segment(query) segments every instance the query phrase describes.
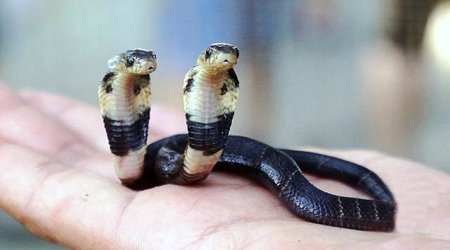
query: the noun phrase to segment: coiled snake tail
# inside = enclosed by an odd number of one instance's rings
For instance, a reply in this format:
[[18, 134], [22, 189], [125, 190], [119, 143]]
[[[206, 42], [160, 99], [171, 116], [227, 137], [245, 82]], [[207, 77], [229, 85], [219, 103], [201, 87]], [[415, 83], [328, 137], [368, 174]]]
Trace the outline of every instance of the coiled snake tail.
[[[238, 136], [229, 136], [227, 145], [214, 169], [232, 172], [242, 175], [247, 175], [273, 192], [287, 208], [296, 215], [307, 220], [322, 224], [353, 229], [376, 231], [392, 231], [395, 227], [396, 203], [391, 193], [382, 180], [369, 170], [359, 165], [328, 156], [306, 152], [288, 150], [282, 151], [271, 147], [265, 144], [249, 138]], [[315, 187], [306, 179], [301, 170], [300, 166], [306, 166], [307, 172], [321, 176], [326, 176], [343, 182], [364, 192], [376, 200], [371, 200], [337, 196], [323, 191]], [[154, 142], [147, 147], [146, 172], [146, 178], [151, 179], [156, 168], [154, 159], [162, 148], [170, 149], [172, 155], [181, 154], [184, 150], [188, 139], [187, 135], [176, 135]], [[340, 171], [338, 175], [333, 174]]]

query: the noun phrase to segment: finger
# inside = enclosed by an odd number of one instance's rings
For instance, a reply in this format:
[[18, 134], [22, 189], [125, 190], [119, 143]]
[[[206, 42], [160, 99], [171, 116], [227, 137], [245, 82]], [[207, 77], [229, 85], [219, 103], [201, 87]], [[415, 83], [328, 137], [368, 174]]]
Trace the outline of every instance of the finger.
[[95, 147], [106, 152], [109, 151], [106, 134], [103, 128], [103, 122], [98, 108], [55, 94], [33, 91], [21, 91], [20, 94], [27, 103], [44, 113], [48, 116], [60, 122], [65, 126], [69, 128], [81, 138], [86, 141], [88, 141]]
[[[79, 133], [79, 136], [86, 140], [92, 140], [96, 147], [103, 150], [108, 150], [105, 130], [104, 132], [103, 124], [99, 108], [95, 107], [79, 102], [63, 97], [57, 95], [33, 91], [22, 91], [21, 94], [27, 101], [48, 115], [53, 117], [61, 122], [68, 127]], [[185, 133], [186, 127], [183, 113], [158, 105], [153, 105], [151, 113], [149, 140], [151, 141], [177, 133]]]
[[64, 166], [43, 155], [38, 154], [26, 148], [0, 142], [0, 207], [20, 222], [31, 232], [46, 239], [57, 242], [74, 249], [107, 249], [117, 244], [122, 250], [124, 246], [118, 243], [117, 236], [121, 233], [115, 231], [118, 219], [136, 193], [123, 187], [118, 183], [88, 172]]
[[50, 118], [42, 112], [26, 103], [14, 92], [3, 85], [0, 85], [0, 138], [4, 139], [16, 144], [28, 147], [56, 158], [64, 162], [72, 162], [88, 157], [93, 151], [91, 146], [80, 138], [69, 129], [56, 120]]

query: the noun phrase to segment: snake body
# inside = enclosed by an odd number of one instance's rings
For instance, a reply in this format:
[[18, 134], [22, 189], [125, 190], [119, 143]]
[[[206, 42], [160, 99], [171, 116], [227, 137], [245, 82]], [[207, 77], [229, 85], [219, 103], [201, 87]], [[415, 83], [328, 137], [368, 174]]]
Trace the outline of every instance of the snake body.
[[[335, 226], [362, 230], [391, 231], [395, 226], [396, 203], [390, 190], [376, 174], [359, 165], [324, 155], [299, 151], [276, 149], [250, 138], [228, 135], [237, 100], [239, 83], [233, 68], [239, 56], [239, 52], [236, 47], [228, 44], [213, 44], [203, 51], [197, 60], [197, 64], [186, 74], [183, 90], [188, 134], [168, 137], [145, 146], [147, 134], [150, 105], [148, 100], [150, 93], [149, 75], [156, 67], [154, 52], [139, 50], [128, 51], [110, 60], [110, 67], [99, 88], [100, 104], [111, 150], [115, 157], [116, 173], [123, 184], [136, 189], [169, 183], [182, 184], [193, 184], [204, 180], [214, 168], [247, 175], [272, 191], [289, 210], [298, 216], [313, 222]], [[338, 180], [369, 194], [375, 200], [369, 200], [338, 196], [327, 193], [313, 186], [303, 175], [302, 169], [306, 172]]]
[[[227, 171], [249, 176], [273, 192], [288, 209], [298, 216], [313, 222], [334, 226], [361, 230], [384, 231], [392, 231], [395, 226], [395, 220], [396, 204], [393, 196], [389, 189], [375, 173], [359, 165], [333, 157], [309, 152], [276, 149], [265, 144], [246, 137], [236, 136], [229, 136], [226, 146], [221, 157], [216, 165], [215, 169]], [[162, 148], [170, 149], [170, 155], [165, 157], [169, 159], [175, 159], [177, 154], [182, 154], [188, 139], [187, 134], [181, 134], [162, 139], [151, 144], [147, 148], [145, 172], [143, 178], [148, 181], [154, 179], [155, 171], [160, 167], [155, 160], [161, 152]], [[313, 186], [304, 176], [302, 170], [308, 173], [341, 181], [371, 196], [374, 200], [343, 197], [327, 193]]]
[[129, 50], [114, 57], [108, 61], [109, 70], [104, 77], [99, 87], [98, 92], [101, 112], [106, 130], [111, 151], [114, 157], [114, 162], [116, 173], [118, 177], [124, 185], [130, 185], [138, 179], [143, 170], [148, 131], [148, 123], [150, 115], [150, 98], [151, 94], [150, 77], [150, 73], [156, 70], [156, 56], [153, 52], [139, 49]]
[[192, 184], [204, 180], [211, 171], [221, 155], [227, 139], [237, 102], [239, 86], [239, 82], [233, 68], [237, 62], [239, 55], [238, 49], [234, 46], [226, 44], [212, 44], [200, 54], [194, 67], [187, 72], [184, 80], [183, 95], [189, 139], [184, 154], [176, 154], [180, 158], [175, 161], [164, 156], [172, 156], [169, 148], [162, 148], [162, 152], [158, 158], [158, 165], [163, 166], [157, 173], [160, 180], [165, 183]]

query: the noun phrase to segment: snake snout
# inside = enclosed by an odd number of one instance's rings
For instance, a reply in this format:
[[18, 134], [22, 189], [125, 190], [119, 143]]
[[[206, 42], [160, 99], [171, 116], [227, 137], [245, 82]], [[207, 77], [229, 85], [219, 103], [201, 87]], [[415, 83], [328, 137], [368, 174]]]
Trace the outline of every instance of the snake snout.
[[146, 68], [147, 73], [151, 73], [155, 71], [157, 67], [157, 66], [156, 62], [153, 62], [150, 61], [146, 62], [144, 63], [146, 64], [142, 65], [145, 70]]

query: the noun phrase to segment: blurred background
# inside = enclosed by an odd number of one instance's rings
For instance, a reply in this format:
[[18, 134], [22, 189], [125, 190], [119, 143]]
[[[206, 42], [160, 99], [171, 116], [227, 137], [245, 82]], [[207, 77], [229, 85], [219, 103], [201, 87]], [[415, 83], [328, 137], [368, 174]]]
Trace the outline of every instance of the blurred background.
[[[194, 64], [199, 52], [213, 42], [228, 42], [237, 45], [241, 51], [240, 63], [235, 68], [241, 83], [241, 94], [231, 133], [246, 135], [280, 147], [313, 146], [342, 149], [362, 148], [378, 150], [396, 156], [406, 157], [450, 173], [450, 1], [427, 0], [355, 0], [239, 1], [204, 0], [190, 1], [174, 0], [134, 1], [56, 1], [46, 0], [26, 1], [0, 0], [0, 79], [16, 89], [33, 89], [57, 93], [97, 105], [97, 87], [107, 69], [106, 60], [127, 49], [139, 47], [155, 50], [158, 57], [158, 69], [152, 76], [154, 102], [182, 111], [181, 91], [184, 74]], [[0, 249], [60, 249], [28, 234], [23, 228], [4, 213], [0, 212]]]

